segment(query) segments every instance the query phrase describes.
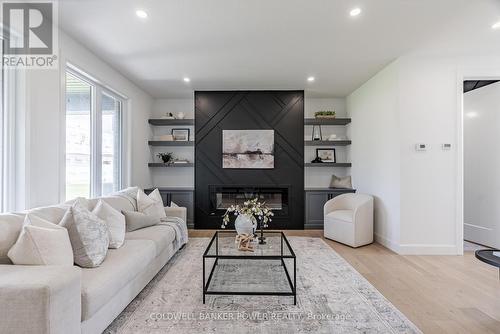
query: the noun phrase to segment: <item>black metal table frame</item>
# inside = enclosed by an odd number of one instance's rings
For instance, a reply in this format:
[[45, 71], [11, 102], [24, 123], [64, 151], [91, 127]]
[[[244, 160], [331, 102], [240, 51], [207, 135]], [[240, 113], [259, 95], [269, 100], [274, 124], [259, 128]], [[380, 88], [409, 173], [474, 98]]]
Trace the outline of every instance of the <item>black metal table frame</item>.
[[[203, 255], [203, 304], [205, 304], [206, 295], [248, 295], [257, 296], [261, 295], [284, 296], [294, 296], [294, 305], [296, 305], [296, 256], [286, 237], [282, 231], [267, 231], [264, 233], [275, 233], [280, 235], [281, 239], [281, 255], [219, 255], [218, 242], [219, 233], [233, 233], [236, 237], [236, 232], [233, 230], [225, 230], [223, 231], [216, 231], [213, 236]], [[219, 259], [232, 259], [265, 260], [281, 260], [291, 291], [289, 292], [277, 292], [267, 291], [263, 292], [253, 291], [208, 291], [211, 280]], [[289, 259], [287, 258], [293, 259], [293, 283], [283, 259]], [[210, 271], [208, 278], [205, 283], [206, 269], [206, 259], [210, 258], [215, 258], [215, 261]], [[284, 255], [283, 252], [284, 242], [285, 242], [291, 254], [289, 255]], [[214, 242], [216, 243], [215, 248], [215, 255], [209, 255], [208, 253]]]

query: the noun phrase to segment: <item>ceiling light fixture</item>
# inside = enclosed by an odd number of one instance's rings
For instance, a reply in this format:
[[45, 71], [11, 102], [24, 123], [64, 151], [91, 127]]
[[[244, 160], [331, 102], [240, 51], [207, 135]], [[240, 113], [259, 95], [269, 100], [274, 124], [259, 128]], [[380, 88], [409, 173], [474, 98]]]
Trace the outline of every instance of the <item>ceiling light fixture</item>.
[[355, 8], [350, 11], [350, 15], [351, 17], [355, 17], [359, 15], [360, 13], [361, 15], [361, 9], [359, 8]]
[[146, 11], [139, 9], [140, 10], [136, 10], [136, 14], [139, 18], [144, 19], [146, 19], [148, 17], [148, 13]]
[[189, 83], [190, 82], [190, 78], [186, 77], [184, 77], [183, 80], [184, 82]]
[[491, 28], [495, 30], [496, 30], [500, 29], [500, 21], [499, 21], [495, 23], [494, 23]]
[[314, 82], [315, 81], [315, 77], [311, 76], [307, 78], [307, 81], [310, 82]]
[[478, 112], [474, 111], [469, 111], [471, 112], [467, 112], [466, 115], [465, 113], [466, 117], [470, 118], [474, 118], [478, 117]]

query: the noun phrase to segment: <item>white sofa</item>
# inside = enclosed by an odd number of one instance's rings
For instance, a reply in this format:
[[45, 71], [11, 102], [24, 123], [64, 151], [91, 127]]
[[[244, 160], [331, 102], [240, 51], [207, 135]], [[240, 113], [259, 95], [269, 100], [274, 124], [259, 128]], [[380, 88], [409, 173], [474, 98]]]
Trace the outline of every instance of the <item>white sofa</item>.
[[373, 242], [373, 197], [365, 194], [356, 194], [350, 193], [337, 196], [328, 201], [324, 206], [324, 237], [330, 239], [334, 240], [352, 247], [359, 247]]
[[[88, 333], [101, 333], [137, 295], [179, 249], [175, 240], [175, 232], [172, 227], [165, 225], [153, 226], [127, 233], [123, 246], [118, 249], [109, 249], [105, 260], [100, 267], [87, 269], [74, 266], [30, 266], [12, 265], [6, 255], [8, 250], [16, 241], [15, 233], [20, 231], [26, 212], [17, 214], [0, 214], [0, 333], [49, 333], [53, 334]], [[56, 222], [60, 221], [68, 207], [68, 203], [55, 206], [39, 208], [28, 211], [48, 220]], [[128, 198], [117, 196], [101, 198], [117, 210], [135, 210], [136, 204]], [[186, 223], [186, 207], [165, 208], [167, 215], [181, 218]], [[97, 204], [97, 198], [89, 202], [90, 210]]]

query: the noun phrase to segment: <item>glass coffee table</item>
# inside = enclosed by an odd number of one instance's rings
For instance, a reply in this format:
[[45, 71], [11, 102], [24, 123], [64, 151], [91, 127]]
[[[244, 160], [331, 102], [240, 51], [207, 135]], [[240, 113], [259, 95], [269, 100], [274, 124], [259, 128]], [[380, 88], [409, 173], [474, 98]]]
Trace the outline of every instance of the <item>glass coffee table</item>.
[[203, 255], [203, 304], [207, 295], [248, 295], [293, 296], [294, 305], [296, 305], [296, 256], [285, 235], [279, 231], [265, 231], [266, 244], [253, 243], [254, 251], [240, 251], [235, 242], [236, 232], [232, 230], [224, 230], [215, 232], [208, 245]]

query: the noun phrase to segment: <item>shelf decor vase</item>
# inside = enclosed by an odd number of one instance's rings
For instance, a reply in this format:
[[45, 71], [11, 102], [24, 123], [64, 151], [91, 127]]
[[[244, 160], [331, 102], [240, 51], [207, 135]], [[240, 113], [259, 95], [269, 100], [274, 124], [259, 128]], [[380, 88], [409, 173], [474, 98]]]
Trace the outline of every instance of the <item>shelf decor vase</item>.
[[257, 227], [257, 223], [255, 217], [250, 215], [245, 214], [241, 214], [239, 215], [238, 215], [235, 221], [235, 228], [238, 235], [244, 234], [253, 235], [255, 232]]

